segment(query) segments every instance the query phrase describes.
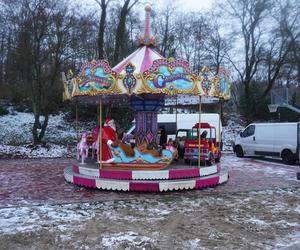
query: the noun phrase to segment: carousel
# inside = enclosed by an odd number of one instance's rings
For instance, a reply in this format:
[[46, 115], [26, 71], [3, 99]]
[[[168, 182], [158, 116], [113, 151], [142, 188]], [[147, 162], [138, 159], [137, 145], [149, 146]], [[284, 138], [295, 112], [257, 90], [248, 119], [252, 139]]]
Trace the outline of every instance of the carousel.
[[[103, 60], [88, 62], [82, 66], [77, 76], [63, 75], [64, 91], [64, 99], [83, 103], [99, 105], [99, 125], [95, 127], [93, 131], [81, 133], [77, 147], [77, 159], [64, 170], [64, 176], [67, 181], [76, 185], [105, 190], [132, 191], [167, 191], [189, 189], [198, 189], [215, 186], [224, 183], [228, 180], [228, 171], [221, 168], [221, 154], [220, 147], [221, 135], [213, 137], [202, 137], [202, 130], [209, 129], [213, 131], [214, 126], [201, 122], [201, 105], [204, 99], [215, 99], [225, 101], [230, 98], [230, 86], [227, 73], [222, 69], [218, 75], [213, 75], [208, 67], [203, 67], [199, 75], [191, 71], [188, 62], [171, 58], [165, 58], [155, 51], [155, 38], [151, 35], [150, 24], [151, 5], [145, 5], [145, 22], [144, 35], [139, 38], [139, 48], [111, 69], [107, 61]], [[157, 121], [158, 112], [167, 105], [182, 107], [187, 102], [180, 102], [177, 100], [191, 100], [199, 109], [199, 122], [192, 128], [186, 130], [186, 141], [182, 144], [176, 143], [180, 138], [167, 142]], [[135, 112], [135, 130], [134, 135], [118, 135], [115, 122], [110, 116], [103, 118], [102, 110], [103, 106], [122, 107], [127, 106]], [[180, 157], [179, 150], [183, 151], [186, 159]]]

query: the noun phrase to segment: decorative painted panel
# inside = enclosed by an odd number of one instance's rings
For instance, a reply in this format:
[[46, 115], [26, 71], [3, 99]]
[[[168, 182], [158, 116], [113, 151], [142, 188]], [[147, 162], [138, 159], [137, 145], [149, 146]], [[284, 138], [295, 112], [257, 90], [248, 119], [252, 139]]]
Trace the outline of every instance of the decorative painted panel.
[[139, 92], [148, 93], [162, 93], [170, 95], [181, 94], [192, 94], [194, 95], [199, 93], [196, 82], [197, 82], [197, 75], [190, 70], [187, 62], [182, 60], [176, 60], [171, 58], [169, 59], [159, 59], [154, 61], [152, 65], [148, 70], [143, 73], [144, 85], [144, 89]]
[[201, 90], [201, 96], [214, 96], [215, 90], [215, 83], [216, 77], [215, 77], [207, 66], [204, 66], [201, 71], [199, 77], [199, 87]]
[[229, 76], [225, 69], [220, 69], [219, 72], [218, 76], [217, 74], [218, 79], [216, 82], [216, 91], [215, 95], [218, 97], [223, 99], [226, 100], [230, 99], [230, 83]]
[[83, 64], [77, 77], [76, 78], [76, 87], [75, 91], [74, 96], [81, 95], [90, 95], [109, 94], [113, 94], [113, 93], [117, 94], [121, 91], [118, 90], [117, 83], [118, 74], [116, 72], [112, 71], [110, 67], [108, 62], [104, 60], [97, 61], [93, 59], [93, 61]]

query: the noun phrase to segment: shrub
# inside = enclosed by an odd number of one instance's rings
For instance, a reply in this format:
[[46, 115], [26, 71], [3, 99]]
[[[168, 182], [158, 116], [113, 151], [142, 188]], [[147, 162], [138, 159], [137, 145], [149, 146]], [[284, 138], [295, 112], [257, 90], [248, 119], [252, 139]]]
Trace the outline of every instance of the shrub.
[[6, 107], [5, 107], [1, 105], [0, 108], [0, 116], [6, 115], [10, 113], [9, 112]]

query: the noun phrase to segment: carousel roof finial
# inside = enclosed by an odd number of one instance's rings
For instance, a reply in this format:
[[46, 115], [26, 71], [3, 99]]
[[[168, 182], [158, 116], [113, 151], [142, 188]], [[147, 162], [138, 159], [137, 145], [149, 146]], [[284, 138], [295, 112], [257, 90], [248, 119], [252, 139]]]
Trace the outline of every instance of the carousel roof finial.
[[151, 34], [151, 25], [150, 20], [151, 6], [150, 4], [146, 4], [145, 7], [145, 20], [144, 35], [146, 36], [150, 36]]
[[146, 4], [144, 10], [145, 8], [145, 19], [144, 34], [143, 36], [139, 38], [139, 45], [144, 46], [152, 46], [155, 44], [155, 40], [154, 36], [151, 35], [151, 15], [150, 17], [151, 11], [152, 9], [150, 4]]

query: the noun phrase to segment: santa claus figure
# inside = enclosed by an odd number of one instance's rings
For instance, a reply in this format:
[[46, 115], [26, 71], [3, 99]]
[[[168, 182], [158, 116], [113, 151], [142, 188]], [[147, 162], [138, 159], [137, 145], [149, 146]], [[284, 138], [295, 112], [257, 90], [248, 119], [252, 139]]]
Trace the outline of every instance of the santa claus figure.
[[107, 117], [104, 124], [102, 131], [102, 162], [109, 163], [114, 162], [115, 159], [113, 157], [111, 152], [109, 148], [109, 145], [113, 146], [117, 146], [117, 139], [118, 137], [116, 131], [116, 127], [115, 122], [111, 117]]

